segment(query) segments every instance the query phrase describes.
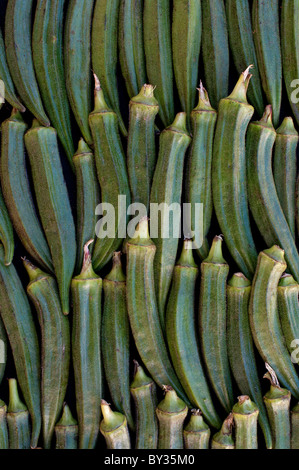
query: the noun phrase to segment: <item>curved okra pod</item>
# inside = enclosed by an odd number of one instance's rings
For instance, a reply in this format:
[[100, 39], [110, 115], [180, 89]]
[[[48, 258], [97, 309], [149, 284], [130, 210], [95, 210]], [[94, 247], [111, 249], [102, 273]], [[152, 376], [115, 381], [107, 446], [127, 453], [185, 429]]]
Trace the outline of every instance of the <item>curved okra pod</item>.
[[291, 448], [294, 449], [299, 449], [299, 404], [297, 403], [293, 408], [291, 411]]
[[32, 426], [31, 447], [36, 447], [40, 433], [41, 423], [40, 375], [40, 355], [38, 339], [29, 303], [18, 275], [13, 265], [6, 267], [4, 264], [4, 258], [3, 249], [0, 249], [0, 280], [1, 316], [7, 333], [12, 351], [18, 380], [22, 393], [30, 414]]
[[67, 387], [69, 374], [70, 354], [70, 338], [69, 321], [67, 317], [62, 313], [60, 300], [57, 285], [55, 279], [34, 266], [25, 258], [23, 262], [29, 276], [30, 281], [27, 287], [27, 292], [36, 309], [41, 330], [41, 405], [43, 440], [43, 448], [48, 449], [50, 448], [56, 422], [61, 412]]
[[228, 356], [226, 330], [226, 282], [229, 270], [229, 267], [222, 255], [222, 236], [216, 236], [213, 241], [208, 257], [201, 264], [201, 278], [199, 308], [199, 336], [204, 360], [209, 378], [212, 386], [221, 404], [226, 411], [232, 410], [233, 402], [233, 396], [231, 376]]
[[228, 94], [229, 76], [229, 49], [227, 23], [226, 18], [224, 0], [201, 0], [202, 6], [202, 50], [206, 88], [207, 88], [212, 106], [216, 109], [218, 108], [218, 102]]
[[277, 290], [277, 299], [279, 316], [285, 342], [290, 354], [292, 354], [294, 347], [294, 340], [299, 339], [299, 306], [298, 301], [299, 285], [290, 274], [283, 274], [279, 282]]
[[27, 125], [18, 111], [13, 110], [10, 118], [3, 122], [1, 128], [2, 133], [1, 152], [1, 184], [4, 196], [12, 223], [24, 247], [32, 258], [46, 270], [52, 272], [53, 268], [50, 251], [48, 246], [38, 218], [31, 193], [26, 165], [24, 139], [24, 135], [27, 129]]
[[251, 290], [251, 282], [241, 273], [235, 273], [228, 282], [227, 289], [227, 312], [228, 316], [227, 333], [227, 340], [229, 360], [232, 373], [238, 387], [243, 395], [249, 395], [259, 408], [259, 414], [258, 419], [264, 434], [267, 448], [272, 448], [272, 440], [270, 427], [262, 395], [253, 346], [253, 341], [250, 326], [248, 309]]
[[119, 10], [120, 6], [120, 0], [95, 0], [95, 4], [92, 23], [92, 34], [91, 38], [92, 48], [92, 66], [94, 73], [98, 76], [105, 95], [105, 100], [108, 104], [116, 113], [118, 117], [118, 124], [123, 135], [127, 137], [127, 131], [123, 121], [120, 109], [117, 82], [116, 68], [117, 64], [117, 47]]
[[126, 417], [122, 414], [118, 412], [113, 412], [110, 407], [110, 406], [105, 400], [101, 400], [101, 407], [103, 418], [100, 424], [100, 431], [105, 438], [107, 447], [109, 449], [130, 449], [131, 447], [129, 434], [127, 424]]
[[1, 28], [0, 31], [0, 78], [3, 82], [5, 87], [5, 96], [1, 96], [1, 89], [0, 92], [0, 97], [6, 100], [15, 108], [16, 108], [23, 113], [26, 109], [19, 100], [16, 94], [14, 86], [9, 70], [7, 62], [4, 43]]
[[115, 252], [113, 256], [113, 268], [103, 281], [104, 301], [102, 327], [102, 342], [103, 346], [102, 351], [104, 367], [111, 397], [115, 407], [120, 412], [126, 416], [129, 427], [134, 430], [134, 424], [131, 409], [130, 399], [129, 366], [130, 359], [129, 344], [129, 321], [126, 303], [126, 279], [121, 266], [121, 252]]
[[199, 354], [196, 334], [194, 304], [195, 306], [195, 286], [198, 273], [198, 269], [194, 261], [192, 251], [192, 240], [185, 240], [181, 256], [175, 266], [172, 281], [172, 285], [166, 311], [166, 337], [173, 365], [181, 384], [191, 403], [200, 408], [205, 418], [211, 426], [220, 429], [221, 422], [214, 407]]
[[190, 419], [188, 423], [183, 430], [184, 446], [185, 449], [208, 449], [211, 431], [207, 424], [204, 422], [201, 411], [198, 409], [192, 409]]
[[120, 0], [119, 23], [119, 35], [118, 39], [119, 47], [119, 59], [122, 73], [126, 86], [128, 94], [130, 98], [137, 95], [142, 86], [146, 83], [146, 71], [144, 45], [143, 34], [143, 0]]
[[73, 165], [72, 159], [74, 152], [74, 146], [72, 138], [70, 111], [65, 81], [65, 77], [63, 59], [63, 17], [65, 0], [38, 0], [35, 11], [32, 38], [32, 45], [33, 59], [36, 75], [44, 105], [51, 121], [57, 132], [59, 138], [65, 151], [70, 164]]
[[298, 133], [295, 128], [291, 117], [286, 117], [283, 121], [281, 125], [276, 131], [276, 135], [273, 158], [273, 175], [278, 198], [293, 237], [295, 239], [295, 215], [296, 199], [295, 195], [296, 189], [296, 161], [297, 159], [296, 152], [298, 141]]
[[128, 173], [132, 198], [132, 202], [142, 203], [149, 211], [149, 202], [153, 176], [156, 164], [156, 152], [155, 137], [154, 122], [159, 109], [158, 103], [154, 96], [154, 87], [151, 85], [144, 84], [141, 89], [138, 95], [133, 97], [130, 101], [129, 106], [129, 129], [128, 136], [127, 157]]
[[44, 111], [36, 79], [34, 70], [31, 46], [31, 24], [32, 18], [33, 0], [26, 0], [26, 2], [21, 2], [18, 0], [9, 0], [6, 10], [5, 17], [5, 38], [6, 56], [11, 76], [18, 92], [25, 105], [40, 122], [48, 127], [50, 123]]
[[102, 287], [102, 279], [95, 274], [92, 267], [91, 258], [88, 247], [92, 240], [91, 240], [84, 246], [84, 257], [81, 273], [72, 280], [71, 286], [73, 306], [72, 347], [72, 353], [75, 381], [76, 404], [79, 427], [79, 448], [94, 448], [98, 437], [100, 417], [100, 399], [102, 395], [102, 381], [101, 358], [100, 342], [101, 332], [101, 309]]
[[88, 119], [92, 104], [91, 96], [92, 86], [91, 61], [90, 57], [91, 43], [91, 26], [94, 0], [69, 0], [66, 15], [65, 26], [64, 49], [64, 58], [66, 87], [70, 104], [74, 115], [83, 137], [88, 145], [92, 145], [92, 138], [90, 129]]
[[[159, 143], [159, 153], [156, 167], [153, 179], [150, 198], [151, 207], [150, 218], [156, 222], [156, 233], [152, 237], [157, 249], [154, 261], [156, 293], [158, 304], [161, 325], [163, 330], [165, 326], [165, 307], [173, 270], [176, 258], [180, 229], [180, 207], [183, 179], [184, 157], [191, 140], [186, 128], [186, 113], [178, 113], [172, 125], [168, 127], [161, 133]], [[161, 212], [161, 223], [157, 223], [159, 219], [158, 215], [159, 209]], [[174, 209], [172, 214], [168, 209], [170, 204]]]
[[171, 44], [170, 4], [170, 0], [152, 0], [144, 2], [143, 26], [144, 36], [144, 44], [146, 59], [146, 68], [149, 81], [152, 85], [156, 86], [156, 95], [159, 105], [159, 115], [165, 128], [170, 125], [174, 118], [173, 76], [173, 70]]
[[[186, 202], [191, 204], [191, 224], [190, 229], [194, 235], [195, 247], [200, 258], [204, 259], [208, 256], [209, 248], [207, 238], [210, 226], [213, 208], [211, 176], [212, 168], [212, 151], [217, 113], [211, 106], [207, 92], [200, 82], [198, 104], [191, 112], [192, 141], [187, 157]], [[202, 204], [203, 210], [203, 225], [201, 225], [200, 210], [198, 213], [195, 204]]]
[[277, 309], [277, 287], [281, 276], [286, 268], [283, 250], [277, 246], [273, 246], [272, 248], [264, 250], [259, 254], [257, 267], [253, 281], [249, 305], [250, 325], [255, 344], [262, 358], [272, 366], [281, 382], [287, 387], [296, 398], [299, 398], [299, 379], [293, 363], [292, 362], [284, 340]]
[[[131, 198], [125, 157], [121, 142], [117, 124], [117, 116], [112, 110], [108, 108], [104, 99], [104, 95], [97, 77], [95, 75], [95, 109], [89, 116], [89, 121], [94, 141], [96, 167], [101, 190], [101, 200], [102, 204], [109, 204], [113, 206], [115, 211], [115, 223], [120, 227], [126, 226], [128, 220], [127, 211]], [[103, 218], [97, 223], [96, 230], [97, 239], [96, 241], [93, 254], [93, 265], [96, 271], [102, 269], [112, 257], [114, 251], [118, 250], [123, 240], [120, 236], [118, 228], [113, 228], [112, 238], [108, 236], [111, 229], [105, 230], [105, 218]], [[121, 196], [125, 201], [120, 200]]]
[[213, 148], [212, 177], [213, 201], [217, 219], [229, 250], [232, 256], [240, 269], [248, 278], [252, 278], [255, 270], [257, 255], [250, 225], [247, 192], [245, 138], [247, 128], [254, 111], [253, 107], [247, 103], [246, 94], [251, 75], [249, 73], [250, 65], [241, 75], [233, 91], [228, 97], [221, 100], [219, 104], [217, 121]]
[[163, 386], [165, 397], [157, 406], [156, 411], [159, 426], [158, 443], [158, 449], [183, 449], [184, 446], [183, 441], [183, 424], [188, 412], [188, 407], [177, 395], [175, 391], [169, 386]]
[[287, 263], [290, 270], [297, 282], [299, 282], [299, 255], [290, 229], [282, 209], [276, 190], [272, 170], [272, 150], [276, 136], [275, 128], [274, 130], [271, 119], [272, 113], [271, 106], [266, 106], [264, 114], [260, 121], [251, 122], [248, 127], [246, 147], [248, 197], [250, 209], [256, 224], [268, 247], [276, 244], [284, 250]]
[[74, 269], [76, 254], [76, 248], [75, 227], [59, 154], [56, 130], [51, 127], [47, 128], [43, 127], [35, 120], [31, 129], [25, 135], [25, 143], [29, 156], [36, 199], [42, 224], [51, 253], [55, 273], [57, 281], [64, 315], [69, 313], [69, 291], [71, 279]]
[[1, 188], [0, 189], [0, 241], [2, 244], [4, 251], [4, 262], [7, 267], [11, 264], [14, 254], [14, 241], [13, 228], [9, 216], [8, 211], [5, 204], [2, 193]]
[[174, 73], [182, 110], [186, 112], [187, 116], [187, 122], [189, 123], [190, 114], [195, 104], [196, 88], [198, 81], [198, 66], [201, 41], [201, 29], [202, 24], [201, 13], [201, 0], [174, 0], [173, 5], [172, 28], [172, 52]]
[[254, 32], [254, 40], [256, 51], [258, 67], [259, 69], [263, 88], [268, 102], [272, 105], [273, 111], [273, 119], [275, 127], [278, 124], [281, 104], [282, 82], [282, 68], [280, 42], [279, 21], [279, 0], [262, 1], [258, 0], [253, 0], [252, 9], [252, 25]]
[[[73, 157], [76, 179], [77, 214], [76, 227], [77, 249], [76, 272], [80, 272], [83, 260], [83, 250], [85, 243], [86, 243], [95, 236], [95, 228], [97, 219], [95, 214], [96, 208], [100, 201], [99, 186], [97, 178], [94, 155], [91, 150], [82, 138], [79, 141], [78, 149]], [[92, 252], [92, 246], [88, 249]]]
[[18, 392], [17, 383], [16, 379], [9, 379], [9, 403], [7, 413], [7, 419], [9, 439], [9, 449], [30, 449], [30, 434], [29, 413], [27, 408], [25, 404], [21, 402]]
[[172, 366], [163, 335], [160, 323], [154, 285], [154, 274], [153, 263], [156, 250], [156, 246], [149, 237], [148, 224], [148, 218], [142, 218], [137, 227], [133, 238], [127, 242], [127, 275], [126, 279], [127, 293], [127, 303], [130, 325], [138, 352], [145, 366], [156, 383], [162, 387], [165, 384], [171, 385], [177, 392], [181, 398], [189, 404], [189, 402], [177, 377]]
[[232, 410], [235, 427], [235, 449], [258, 449], [257, 430], [257, 424], [258, 420], [259, 410], [255, 404], [251, 401], [249, 396], [243, 395], [238, 397], [238, 402], [234, 405]]
[[232, 429], [234, 420], [233, 417], [233, 413], [230, 413], [226, 419], [224, 421], [220, 431], [212, 436], [211, 447], [213, 449], [235, 449], [235, 444], [232, 435]]
[[270, 390], [265, 394], [264, 399], [268, 414], [273, 438], [273, 449], [290, 449], [290, 440], [291, 436], [290, 421], [290, 407], [291, 395], [290, 391], [280, 387], [278, 380], [273, 369], [266, 364], [266, 366], [269, 371], [263, 377], [270, 379]]
[[63, 407], [63, 411], [61, 419], [57, 423], [55, 427], [56, 445], [56, 449], [77, 449], [78, 445], [78, 426], [77, 421], [73, 417], [69, 408], [66, 402]]
[[5, 403], [1, 400], [0, 401], [0, 450], [9, 448], [8, 425], [7, 422], [7, 407]]
[[136, 438], [135, 449], [156, 449], [158, 441], [158, 427], [156, 415], [157, 399], [156, 386], [153, 380], [146, 375], [142, 367], [135, 360], [134, 362], [135, 370], [133, 383], [131, 383], [130, 390], [135, 402], [136, 412]]

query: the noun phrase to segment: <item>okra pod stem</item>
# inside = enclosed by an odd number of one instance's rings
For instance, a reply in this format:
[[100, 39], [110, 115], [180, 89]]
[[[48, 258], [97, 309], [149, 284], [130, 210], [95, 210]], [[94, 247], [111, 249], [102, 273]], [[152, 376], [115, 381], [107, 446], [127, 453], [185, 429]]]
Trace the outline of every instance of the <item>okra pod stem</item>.
[[211, 448], [214, 449], [235, 449], [235, 444], [232, 435], [233, 421], [234, 421], [233, 417], [233, 413], [230, 413], [226, 419], [225, 419], [221, 428], [220, 431], [213, 435], [211, 443]]
[[100, 424], [100, 430], [104, 437], [105, 437], [106, 443], [108, 449], [130, 449], [131, 447], [129, 434], [128, 430], [126, 417], [122, 414], [118, 412], [113, 412], [110, 407], [110, 406], [105, 400], [101, 400], [101, 407], [103, 418]]
[[291, 412], [291, 448], [294, 449], [299, 449], [299, 403], [297, 403], [293, 408]]
[[257, 423], [259, 411], [256, 405], [251, 401], [249, 396], [243, 395], [238, 397], [238, 403], [234, 405], [232, 409], [235, 427], [235, 449], [258, 449], [257, 432]]
[[30, 434], [29, 413], [27, 407], [21, 401], [19, 397], [16, 379], [9, 379], [9, 403], [7, 413], [7, 418], [9, 437], [9, 449], [30, 449]]
[[211, 432], [209, 426], [204, 422], [201, 411], [198, 409], [192, 409], [190, 419], [188, 423], [185, 427], [183, 432], [184, 442], [184, 448], [189, 449], [209, 449], [209, 444], [210, 436]]
[[63, 411], [61, 419], [57, 423], [55, 427], [56, 445], [56, 449], [77, 449], [78, 443], [78, 426], [77, 422], [73, 417], [69, 408], [66, 402], [63, 407]]

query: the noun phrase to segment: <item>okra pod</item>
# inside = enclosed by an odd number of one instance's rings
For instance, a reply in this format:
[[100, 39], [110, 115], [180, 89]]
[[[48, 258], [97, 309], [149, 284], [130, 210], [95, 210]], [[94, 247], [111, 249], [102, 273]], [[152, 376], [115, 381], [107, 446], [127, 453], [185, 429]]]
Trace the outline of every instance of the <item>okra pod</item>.
[[8, 449], [9, 447], [8, 427], [7, 420], [7, 407], [5, 403], [1, 400], [0, 401], [0, 449]]
[[230, 413], [226, 419], [224, 421], [220, 431], [213, 435], [211, 443], [211, 448], [214, 449], [235, 449], [235, 444], [232, 436], [233, 418], [233, 413]]
[[294, 449], [299, 449], [299, 404], [297, 403], [293, 408], [291, 412], [291, 448]]
[[2, 244], [4, 251], [4, 262], [7, 267], [11, 264], [14, 254], [14, 241], [13, 228], [9, 216], [8, 211], [5, 204], [2, 193], [1, 188], [0, 189], [0, 240]]
[[258, 449], [257, 430], [257, 426], [259, 411], [258, 407], [251, 401], [250, 397], [246, 395], [238, 396], [238, 402], [234, 405], [232, 410], [235, 427], [235, 449]]
[[292, 354], [294, 346], [294, 340], [299, 339], [299, 306], [298, 301], [299, 285], [290, 274], [283, 274], [279, 282], [277, 290], [277, 301], [280, 321], [283, 333], [285, 342], [290, 354]]
[[69, 408], [66, 402], [63, 407], [63, 411], [61, 419], [57, 423], [55, 427], [56, 445], [56, 449], [77, 449], [78, 445], [78, 426], [77, 421], [73, 417]]
[[207, 424], [204, 422], [201, 411], [198, 409], [192, 409], [190, 419], [188, 423], [183, 430], [184, 444], [184, 449], [208, 449], [211, 431]]
[[107, 447], [109, 449], [130, 449], [131, 447], [129, 434], [127, 424], [126, 417], [122, 414], [118, 412], [113, 412], [110, 407], [110, 406], [105, 400], [101, 400], [101, 407], [103, 418], [100, 424], [100, 431], [105, 438]]
[[29, 414], [28, 410], [26, 406], [20, 399], [18, 392], [17, 383], [16, 379], [9, 379], [9, 403], [7, 413], [7, 419], [9, 439], [9, 449], [30, 449], [30, 433]]

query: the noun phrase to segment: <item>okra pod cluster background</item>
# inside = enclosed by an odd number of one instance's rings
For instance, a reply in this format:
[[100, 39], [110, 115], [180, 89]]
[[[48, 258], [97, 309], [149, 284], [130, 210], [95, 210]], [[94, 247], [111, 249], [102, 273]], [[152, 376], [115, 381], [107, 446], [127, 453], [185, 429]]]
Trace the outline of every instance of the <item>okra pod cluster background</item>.
[[[212, 449], [299, 448], [299, 306], [299, 257], [296, 244], [299, 228], [297, 151], [299, 122], [299, 0], [0, 0], [0, 98], [1, 146], [0, 169], [0, 353], [0, 448], [117, 449]], [[149, 227], [154, 204], [191, 203], [190, 227], [197, 238], [200, 214], [193, 208], [202, 202], [202, 246], [195, 246], [191, 239], [176, 238], [172, 224], [167, 239], [157, 234], [150, 239]], [[113, 204], [119, 228], [130, 221], [129, 204], [142, 202], [148, 214], [137, 225], [134, 237], [123, 238], [117, 227], [113, 237], [95, 236], [100, 218], [99, 203]], [[119, 195], [127, 197], [125, 209], [118, 206]], [[167, 229], [168, 219], [162, 216], [160, 230]]]

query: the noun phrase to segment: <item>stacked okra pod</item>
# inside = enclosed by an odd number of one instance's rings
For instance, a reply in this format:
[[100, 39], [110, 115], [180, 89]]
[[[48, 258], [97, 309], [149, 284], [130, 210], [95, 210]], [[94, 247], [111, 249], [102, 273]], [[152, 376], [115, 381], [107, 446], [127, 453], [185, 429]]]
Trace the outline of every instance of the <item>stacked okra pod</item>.
[[299, 176], [297, 167], [299, 108], [299, 0], [88, 0], [0, 0], [0, 122], [1, 128], [0, 197], [0, 449], [58, 448], [159, 449], [214, 449], [299, 448], [299, 253]]

